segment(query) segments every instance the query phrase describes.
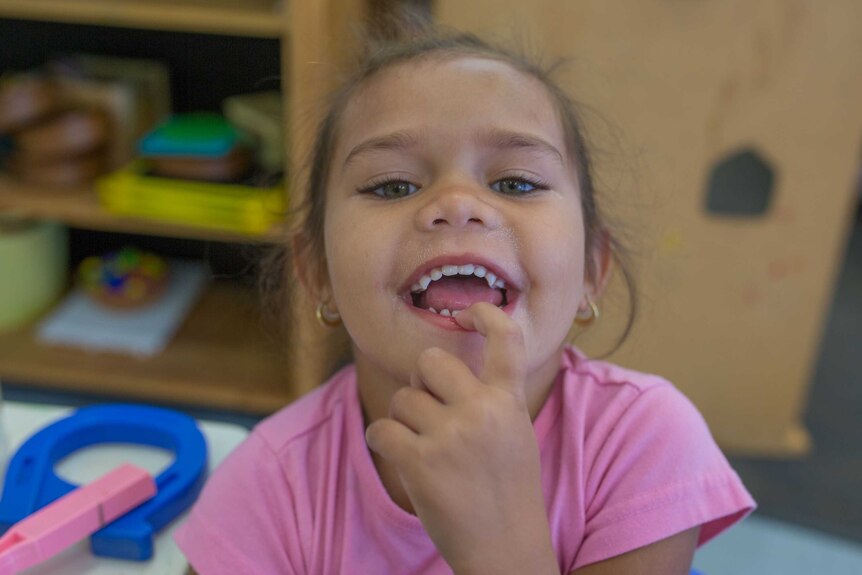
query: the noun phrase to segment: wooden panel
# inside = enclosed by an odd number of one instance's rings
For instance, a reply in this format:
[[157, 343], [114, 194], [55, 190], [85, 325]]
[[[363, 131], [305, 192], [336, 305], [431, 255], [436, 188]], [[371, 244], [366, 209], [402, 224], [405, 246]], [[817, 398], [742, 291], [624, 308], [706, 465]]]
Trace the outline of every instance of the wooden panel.
[[270, 243], [281, 241], [284, 235], [284, 226], [275, 226], [265, 234], [253, 235], [230, 231], [115, 215], [103, 209], [94, 190], [89, 187], [67, 188], [47, 188], [20, 183], [7, 176], [0, 175], [0, 213], [19, 216], [60, 221], [70, 226], [96, 230], [227, 242]]
[[279, 17], [279, 3], [272, 0], [28, 0], [0, 0], [0, 17], [121, 27], [233, 35], [255, 37], [279, 37], [286, 33], [283, 19]]
[[[643, 309], [637, 331], [611, 360], [670, 378], [699, 406], [721, 444], [732, 451], [779, 455], [803, 453], [810, 442], [801, 421], [825, 317], [846, 240], [858, 171], [862, 120], [862, 74], [860, 69], [862, 4], [849, 0], [824, 3], [807, 0], [688, 2], [601, 0], [535, 0], [436, 0], [438, 19], [464, 29], [523, 40], [548, 54], [572, 59], [562, 83], [584, 107], [590, 137], [598, 144], [598, 181], [605, 208], [622, 223], [621, 231], [637, 253]], [[704, 209], [706, 184], [711, 167], [726, 154], [753, 146], [776, 171], [773, 203], [762, 217], [709, 216]], [[606, 350], [622, 319], [615, 297], [604, 298], [602, 325], [578, 341], [591, 352]]]
[[[366, 7], [364, 0], [305, 0], [301, 2], [292, 2], [289, 18], [293, 25], [292, 41], [289, 45], [285, 42], [282, 60], [289, 69], [291, 83], [284, 91], [290, 94], [289, 118], [292, 137], [289, 159], [292, 169], [291, 205], [300, 205], [305, 196], [305, 166], [326, 96], [333, 87], [355, 46], [356, 31], [363, 23]], [[344, 331], [323, 329], [315, 320], [314, 311], [316, 304], [302, 292], [290, 298], [291, 343], [289, 349], [291, 381], [298, 393], [303, 393], [320, 384], [328, 374], [335, 358], [343, 354], [346, 338]]]
[[11, 333], [0, 334], [0, 377], [41, 387], [101, 394], [138, 400], [186, 404], [261, 414], [273, 412], [293, 399], [286, 377], [285, 360], [273, 338], [269, 337], [262, 325], [255, 291], [230, 283], [216, 283], [202, 296], [166, 350], [154, 358], [138, 359], [111, 353], [89, 353], [81, 350], [40, 344], [34, 338], [35, 327]]

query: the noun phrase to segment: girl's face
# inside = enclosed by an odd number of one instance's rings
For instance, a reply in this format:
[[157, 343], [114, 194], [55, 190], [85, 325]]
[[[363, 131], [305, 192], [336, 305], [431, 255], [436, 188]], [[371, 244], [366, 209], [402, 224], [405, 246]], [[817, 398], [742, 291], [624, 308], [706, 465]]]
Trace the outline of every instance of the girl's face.
[[559, 354], [584, 293], [584, 229], [575, 167], [570, 163], [556, 111], [542, 84], [504, 63], [474, 56], [413, 62], [385, 70], [361, 88], [345, 109], [330, 171], [324, 236], [331, 307], [337, 308], [352, 339], [360, 376], [406, 385], [419, 353], [431, 346], [441, 347], [459, 356], [477, 373], [481, 366], [483, 339], [478, 333], [464, 331], [440, 311], [462, 309], [477, 301], [490, 301], [502, 307], [523, 329], [531, 377], [556, 372]]

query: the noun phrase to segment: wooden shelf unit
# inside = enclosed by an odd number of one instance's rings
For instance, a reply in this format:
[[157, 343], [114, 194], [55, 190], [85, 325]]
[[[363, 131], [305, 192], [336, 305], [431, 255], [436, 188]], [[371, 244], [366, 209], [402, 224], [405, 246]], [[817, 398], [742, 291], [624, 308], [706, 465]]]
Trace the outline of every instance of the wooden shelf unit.
[[284, 21], [282, 1], [273, 0], [30, 0], [0, 0], [0, 17], [53, 22], [98, 25], [104, 26], [255, 37], [278, 38], [286, 35], [288, 31]]
[[54, 220], [73, 227], [103, 231], [239, 243], [274, 243], [283, 239], [284, 231], [283, 226], [275, 226], [263, 234], [256, 235], [135, 217], [119, 216], [106, 211], [100, 204], [95, 190], [91, 187], [63, 188], [47, 188], [22, 183], [0, 172], [0, 213], [30, 218]]
[[[155, 358], [143, 359], [48, 346], [36, 341], [36, 324], [11, 333], [0, 333], [0, 379], [39, 387], [119, 396], [134, 400], [193, 405], [258, 414], [270, 414], [320, 382], [330, 350], [314, 336], [319, 327], [304, 314], [290, 327], [289, 342], [283, 348], [262, 329], [255, 290], [228, 283], [216, 283], [204, 294], [165, 351]], [[288, 141], [292, 142], [291, 163], [298, 166], [308, 150], [310, 133], [294, 127], [307, 124], [335, 75], [338, 66], [352, 50], [350, 31], [363, 16], [371, 0], [216, 0], [0, 0], [0, 18], [153, 30], [279, 39], [281, 46], [281, 63]], [[260, 237], [114, 215], [102, 210], [92, 188], [50, 190], [21, 184], [0, 174], [0, 214], [57, 220], [76, 227], [103, 231], [242, 243], [277, 242], [284, 236], [280, 225]], [[304, 299], [296, 297], [296, 306], [309, 306]], [[290, 201], [302, 201], [295, 192]]]
[[70, 390], [143, 400], [191, 405], [260, 414], [274, 411], [294, 398], [285, 374], [283, 353], [263, 328], [254, 290], [229, 282], [216, 282], [202, 295], [165, 351], [151, 358], [137, 358], [111, 353], [97, 353], [40, 343], [36, 336], [38, 321], [26, 329], [0, 335], [0, 377], [44, 388]]

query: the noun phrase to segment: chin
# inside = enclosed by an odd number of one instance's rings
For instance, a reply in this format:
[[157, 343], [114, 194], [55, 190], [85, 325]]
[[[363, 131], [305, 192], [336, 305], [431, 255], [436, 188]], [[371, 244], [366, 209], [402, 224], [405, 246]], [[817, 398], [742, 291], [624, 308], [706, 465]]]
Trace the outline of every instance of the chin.
[[466, 337], [453, 338], [442, 343], [439, 347], [447, 351], [458, 358], [467, 365], [474, 374], [478, 376], [482, 369], [485, 341], [484, 337], [475, 332], [463, 332]]

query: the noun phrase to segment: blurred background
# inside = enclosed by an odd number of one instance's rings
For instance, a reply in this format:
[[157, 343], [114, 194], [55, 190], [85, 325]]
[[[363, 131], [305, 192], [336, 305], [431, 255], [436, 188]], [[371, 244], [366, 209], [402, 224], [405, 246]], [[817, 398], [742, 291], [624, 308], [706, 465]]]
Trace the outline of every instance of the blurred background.
[[116, 398], [177, 407], [199, 417], [250, 426], [317, 384], [337, 356], [343, 339], [322, 336], [302, 300], [292, 300], [294, 320], [280, 332], [258, 289], [262, 258], [283, 242], [285, 207], [301, 199], [299, 171], [320, 99], [355, 50], [355, 31], [365, 17], [409, 5], [430, 19], [523, 49], [549, 64], [564, 59], [556, 77], [578, 104], [594, 154], [599, 201], [630, 261], [641, 300], [634, 330], [617, 350], [615, 344], [630, 312], [620, 273], [602, 302], [602, 323], [575, 336], [577, 344], [593, 354], [671, 379], [697, 406], [760, 506], [752, 519], [699, 552], [696, 565], [707, 573], [862, 573], [862, 300], [862, 66], [861, 5], [854, 1], [777, 0], [705, 2], [662, 0], [423, 0], [217, 1], [0, 0], [0, 379], [6, 400], [79, 406]]

